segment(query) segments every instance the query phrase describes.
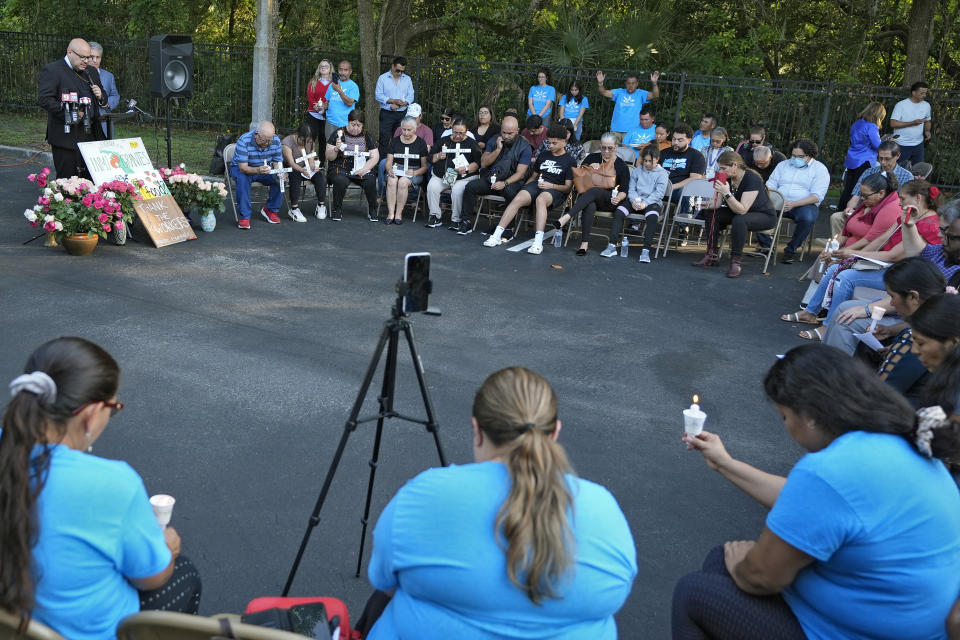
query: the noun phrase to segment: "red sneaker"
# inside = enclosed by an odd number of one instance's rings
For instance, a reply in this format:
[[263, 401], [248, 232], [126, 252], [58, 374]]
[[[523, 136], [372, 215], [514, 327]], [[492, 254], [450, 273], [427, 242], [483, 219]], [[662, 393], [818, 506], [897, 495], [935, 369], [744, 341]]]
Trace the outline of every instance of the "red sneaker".
[[276, 213], [264, 208], [261, 211], [261, 215], [266, 218], [269, 223], [274, 224], [280, 224], [280, 218]]
[[250, 230], [251, 228], [250, 219], [249, 218], [245, 219], [239, 219], [237, 223], [237, 227], [242, 230]]

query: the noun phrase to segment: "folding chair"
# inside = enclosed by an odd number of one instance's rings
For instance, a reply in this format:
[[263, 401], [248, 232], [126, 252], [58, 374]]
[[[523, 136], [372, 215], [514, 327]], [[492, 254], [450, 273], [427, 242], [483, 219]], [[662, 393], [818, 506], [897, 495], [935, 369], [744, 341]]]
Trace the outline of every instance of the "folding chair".
[[[426, 198], [425, 189], [425, 182], [421, 182], [420, 186], [411, 185], [408, 190], [407, 198], [403, 208], [413, 205], [413, 213], [412, 222], [416, 222], [421, 200]], [[385, 194], [379, 198], [378, 207], [378, 211], [386, 206], [386, 199]]]
[[927, 180], [932, 173], [933, 169], [933, 164], [925, 162], [910, 165], [909, 170], [912, 174], [921, 178]]
[[[664, 195], [662, 209], [660, 217], [661, 227], [658, 237], [657, 252], [658, 255], [664, 229], [666, 226], [672, 202], [671, 201], [673, 190], [673, 185], [668, 180]], [[631, 212], [624, 221], [623, 236], [639, 238], [643, 237], [640, 232], [642, 228], [631, 234], [632, 229], [630, 225], [631, 222], [638, 222], [643, 225], [647, 224], [645, 216], [638, 212]]]
[[669, 227], [666, 242], [663, 246], [663, 255], [667, 254], [676, 224], [699, 226], [705, 230], [705, 220], [694, 217], [693, 212], [685, 214], [681, 212], [681, 207], [686, 198], [693, 197], [702, 197], [706, 199], [712, 199], [715, 194], [713, 184], [710, 180], [698, 179], [689, 182], [683, 187], [679, 201], [675, 205]]
[[[225, 166], [224, 181], [227, 188], [231, 207], [234, 214], [235, 222], [239, 220], [238, 211], [236, 205], [236, 190], [233, 177], [230, 174], [230, 165], [233, 159], [235, 153], [236, 143], [231, 143], [224, 148], [223, 153], [223, 157]], [[253, 204], [252, 192], [251, 194], [252, 211], [257, 209]], [[259, 185], [255, 183], [251, 186], [251, 190]], [[264, 203], [267, 201], [264, 198]]]
[[582, 143], [585, 153], [589, 155], [594, 152], [599, 150], [600, 146], [600, 139], [593, 139], [595, 140], [590, 140], [584, 143]]
[[[496, 195], [484, 195], [479, 198], [480, 201], [476, 213], [474, 221], [473, 230], [475, 233], [480, 217], [485, 217], [492, 221], [499, 218], [507, 204], [504, 197]], [[493, 204], [497, 204], [499, 210], [496, 214], [493, 210]], [[485, 214], [483, 210], [485, 203], [487, 206], [487, 211]]]
[[0, 609], [0, 640], [66, 640], [63, 636], [44, 624], [31, 618], [23, 634], [17, 633], [20, 622], [20, 615]]
[[[516, 232], [512, 238], [516, 238], [522, 224], [529, 226], [531, 222], [535, 222], [536, 214], [535, 203], [531, 204], [520, 209], [514, 221], [514, 227]], [[547, 223], [552, 219], [559, 219], [572, 205], [572, 197], [574, 189], [572, 188], [559, 205], [558, 205], [547, 210]]]
[[636, 160], [637, 152], [633, 148], [621, 145], [618, 145], [615, 154], [629, 166], [633, 166]]
[[[571, 219], [568, 227], [568, 231], [564, 240], [564, 247], [568, 244], [572, 235], [576, 233], [582, 237], [582, 232], [581, 215], [577, 215], [576, 219]], [[602, 211], [598, 209], [594, 215], [595, 220], [610, 220], [614, 216], [613, 212], [607, 211]], [[609, 234], [595, 233], [592, 228], [590, 237], [600, 237], [607, 241]], [[571, 203], [575, 202], [576, 198], [571, 194]], [[579, 193], [575, 196], [579, 197]]]
[[213, 617], [206, 617], [166, 611], [142, 611], [126, 617], [119, 624], [116, 633], [118, 640], [217, 640], [223, 638], [242, 638], [246, 640], [304, 640], [305, 636], [290, 632], [241, 623], [239, 616], [226, 614]]
[[[776, 222], [773, 228], [765, 230], [759, 230], [753, 233], [763, 232], [771, 235], [771, 250], [766, 252], [762, 273], [767, 275], [771, 261], [776, 264], [776, 248], [780, 229], [784, 220], [785, 199], [781, 192], [772, 189], [768, 191], [768, 196], [776, 212]], [[722, 236], [718, 242], [718, 261], [722, 256], [724, 246], [730, 238], [730, 230], [728, 226], [724, 231]]]

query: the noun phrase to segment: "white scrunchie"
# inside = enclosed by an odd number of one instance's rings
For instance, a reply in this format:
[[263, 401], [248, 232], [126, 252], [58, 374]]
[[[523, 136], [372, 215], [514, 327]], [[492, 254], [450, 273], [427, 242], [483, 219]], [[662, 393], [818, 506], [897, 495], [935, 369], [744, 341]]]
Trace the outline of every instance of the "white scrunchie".
[[42, 404], [51, 404], [55, 402], [57, 397], [57, 386], [55, 382], [49, 375], [42, 371], [35, 371], [28, 374], [24, 374], [19, 376], [9, 383], [9, 389], [12, 397], [23, 390], [38, 396]]
[[933, 455], [931, 444], [934, 435], [933, 430], [942, 426], [947, 419], [947, 415], [940, 406], [932, 406], [920, 409], [915, 413], [918, 417], [918, 426], [916, 434], [915, 444], [918, 450], [924, 455], [930, 459]]

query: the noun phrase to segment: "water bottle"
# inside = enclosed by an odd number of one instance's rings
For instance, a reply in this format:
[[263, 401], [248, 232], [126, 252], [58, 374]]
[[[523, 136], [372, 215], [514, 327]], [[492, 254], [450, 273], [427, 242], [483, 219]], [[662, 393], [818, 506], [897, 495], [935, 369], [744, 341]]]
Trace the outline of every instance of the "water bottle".
[[553, 238], [553, 246], [556, 248], [560, 248], [562, 244], [562, 238], [563, 234], [562, 229], [557, 229]]
[[629, 244], [627, 236], [624, 236], [622, 240], [620, 255], [623, 258], [627, 258], [629, 250]]
[[618, 186], [614, 185], [616, 186], [612, 189], [611, 200], [615, 200], [618, 196], [619, 194], [619, 190]]

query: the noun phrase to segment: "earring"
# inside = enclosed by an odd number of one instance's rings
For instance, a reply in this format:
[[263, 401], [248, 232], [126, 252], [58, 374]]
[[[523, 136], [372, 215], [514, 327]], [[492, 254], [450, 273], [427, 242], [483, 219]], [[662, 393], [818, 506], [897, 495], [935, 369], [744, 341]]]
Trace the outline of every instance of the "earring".
[[91, 440], [89, 430], [84, 433], [88, 443], [86, 450], [87, 453], [91, 453], [93, 452], [93, 448]]

